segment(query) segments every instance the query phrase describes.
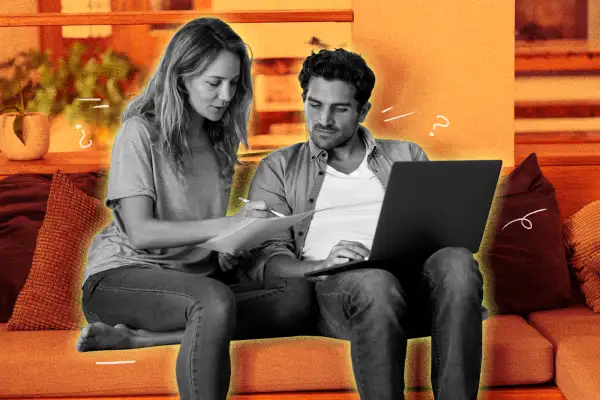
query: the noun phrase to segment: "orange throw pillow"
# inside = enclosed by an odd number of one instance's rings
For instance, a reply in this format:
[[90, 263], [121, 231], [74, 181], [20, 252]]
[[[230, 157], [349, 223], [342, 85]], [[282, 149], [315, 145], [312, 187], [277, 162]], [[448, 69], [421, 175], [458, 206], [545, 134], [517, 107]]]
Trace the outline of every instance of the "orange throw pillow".
[[87, 195], [75, 187], [65, 174], [58, 170], [53, 176], [45, 217], [38, 235], [31, 269], [28, 277], [18, 296], [12, 315], [7, 324], [7, 330], [12, 331], [35, 330], [67, 330], [78, 329], [86, 322], [81, 309], [81, 289], [83, 274], [83, 266], [86, 261], [88, 249], [92, 239], [98, 231], [107, 225], [111, 218], [110, 210], [100, 201]]
[[600, 312], [600, 200], [588, 204], [572, 216], [565, 220], [564, 225], [565, 243], [567, 247], [569, 264], [579, 281], [581, 289], [585, 297], [587, 305], [595, 312]]

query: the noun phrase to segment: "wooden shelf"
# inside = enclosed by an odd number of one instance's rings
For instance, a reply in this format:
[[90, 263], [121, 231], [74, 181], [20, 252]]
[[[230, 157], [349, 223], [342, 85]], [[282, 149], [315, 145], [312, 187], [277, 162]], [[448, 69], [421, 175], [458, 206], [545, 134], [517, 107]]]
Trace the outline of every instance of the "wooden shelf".
[[[52, 174], [59, 168], [66, 173], [77, 173], [93, 171], [109, 167], [111, 154], [109, 150], [86, 150], [84, 151], [47, 153], [41, 160], [23, 161], [10, 161], [5, 156], [0, 153], [0, 178], [16, 174]], [[265, 156], [271, 152], [271, 150], [250, 150], [248, 151], [240, 152], [239, 157], [240, 162], [245, 163], [257, 163]]]
[[67, 173], [76, 173], [92, 171], [108, 167], [110, 156], [110, 152], [106, 151], [79, 151], [81, 152], [63, 153], [47, 153], [41, 160], [23, 161], [12, 161], [7, 159], [4, 155], [0, 154], [0, 176], [19, 174], [53, 174], [58, 168]]
[[352, 10], [346, 9], [336, 10], [260, 11], [215, 12], [209, 11], [146, 11], [140, 12], [132, 11], [97, 13], [41, 13], [19, 14], [0, 14], [0, 27], [53, 26], [98, 25], [130, 25], [183, 24], [197, 17], [213, 17], [221, 19], [229, 23], [275, 23], [298, 22], [354, 22], [354, 14]]

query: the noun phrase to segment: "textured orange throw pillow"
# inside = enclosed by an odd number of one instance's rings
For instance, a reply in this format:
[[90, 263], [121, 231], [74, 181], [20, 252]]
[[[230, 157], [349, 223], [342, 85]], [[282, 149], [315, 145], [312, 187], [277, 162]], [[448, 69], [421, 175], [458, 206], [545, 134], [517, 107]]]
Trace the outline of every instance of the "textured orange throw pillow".
[[80, 328], [85, 321], [81, 308], [81, 289], [83, 270], [91, 240], [98, 231], [109, 223], [111, 216], [110, 210], [100, 201], [87, 195], [75, 187], [65, 174], [58, 170], [53, 176], [45, 217], [38, 235], [31, 269], [28, 278], [18, 296], [12, 315], [7, 324], [7, 331], [26, 330], [68, 330]]
[[596, 201], [587, 205], [569, 218], [565, 220], [564, 225], [565, 243], [567, 247], [569, 265], [574, 271], [579, 281], [581, 289], [585, 297], [587, 305], [595, 312], [600, 312], [600, 201]]

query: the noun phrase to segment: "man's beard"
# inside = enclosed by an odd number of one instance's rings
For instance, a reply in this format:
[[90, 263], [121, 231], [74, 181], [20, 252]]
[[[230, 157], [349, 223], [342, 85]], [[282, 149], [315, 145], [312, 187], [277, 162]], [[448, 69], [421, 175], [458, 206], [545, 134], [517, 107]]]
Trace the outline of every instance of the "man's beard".
[[[314, 143], [320, 148], [326, 150], [331, 150], [340, 147], [344, 146], [348, 141], [352, 139], [353, 135], [348, 136], [347, 138], [343, 137], [343, 133], [339, 129], [334, 126], [324, 126], [317, 124], [312, 127], [311, 136]], [[322, 135], [326, 135], [326, 139], [323, 138]]]

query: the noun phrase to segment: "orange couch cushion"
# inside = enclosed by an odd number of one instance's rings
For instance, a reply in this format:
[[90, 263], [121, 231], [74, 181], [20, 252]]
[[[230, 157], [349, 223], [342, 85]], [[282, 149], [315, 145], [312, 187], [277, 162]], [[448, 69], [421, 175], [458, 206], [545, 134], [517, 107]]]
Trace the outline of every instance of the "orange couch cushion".
[[556, 384], [567, 399], [587, 399], [598, 398], [600, 393], [600, 380], [598, 376], [598, 368], [600, 365], [600, 336], [597, 334], [593, 336], [573, 336], [560, 341], [557, 349], [556, 362]]
[[594, 335], [598, 336], [600, 333], [600, 314], [594, 312], [584, 305], [576, 305], [566, 308], [536, 312], [529, 315], [527, 319], [530, 324], [552, 343], [556, 347], [560, 345], [563, 340], [575, 337]]
[[556, 349], [556, 384], [567, 399], [583, 399], [596, 398], [589, 396], [600, 394], [600, 380], [597, 375], [598, 366], [600, 366], [600, 313], [595, 313], [585, 305], [575, 305], [568, 308], [536, 312], [528, 316], [528, 322], [550, 341]]
[[7, 330], [76, 329], [85, 321], [80, 305], [82, 268], [89, 245], [94, 234], [109, 222], [110, 212], [100, 200], [91, 197], [75, 187], [65, 174], [58, 171], [53, 176], [44, 220], [38, 235], [31, 269], [25, 284], [19, 294], [11, 317], [7, 325]]
[[[79, 331], [2, 332], [0, 324], [0, 376], [10, 378], [0, 381], [0, 397], [51, 396], [63, 397], [76, 396], [153, 395], [173, 394], [177, 392], [175, 380], [175, 364], [178, 346], [167, 346], [134, 350], [79, 353], [74, 349]], [[349, 342], [319, 337], [297, 337], [233, 342], [231, 349], [233, 369], [232, 380], [232, 391], [238, 393], [315, 390], [342, 390], [355, 388], [350, 359]], [[490, 318], [484, 322], [484, 365], [482, 375], [482, 386], [492, 386], [544, 383], [552, 379], [554, 367], [552, 346], [520, 317], [506, 315]], [[409, 340], [406, 374], [407, 387], [429, 387], [430, 367], [429, 339]], [[131, 363], [113, 364], [96, 364], [96, 362], [125, 362]]]
[[[551, 343], [543, 337], [520, 316], [512, 315], [500, 315], [489, 317], [483, 324], [483, 360], [481, 379], [481, 386], [511, 386], [546, 383], [552, 379], [554, 374], [554, 351]], [[409, 341], [407, 361], [406, 380], [408, 387], [430, 387], [430, 338]]]

